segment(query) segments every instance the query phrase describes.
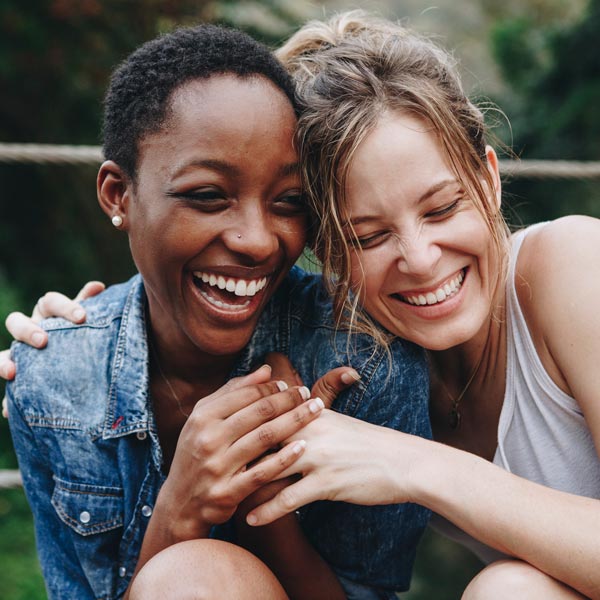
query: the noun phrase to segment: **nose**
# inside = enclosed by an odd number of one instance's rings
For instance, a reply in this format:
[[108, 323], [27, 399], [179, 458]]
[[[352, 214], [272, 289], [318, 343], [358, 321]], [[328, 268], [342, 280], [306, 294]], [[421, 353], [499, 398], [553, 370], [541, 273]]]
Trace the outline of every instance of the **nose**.
[[397, 268], [401, 273], [426, 278], [434, 274], [439, 260], [441, 256], [441, 248], [429, 236], [418, 234], [408, 239], [399, 240], [400, 251], [400, 255], [397, 261]]
[[245, 209], [238, 214], [236, 219], [224, 234], [225, 243], [229, 250], [239, 255], [245, 256], [252, 261], [258, 263], [267, 262], [279, 249], [279, 240], [276, 225], [264, 209], [258, 209]]

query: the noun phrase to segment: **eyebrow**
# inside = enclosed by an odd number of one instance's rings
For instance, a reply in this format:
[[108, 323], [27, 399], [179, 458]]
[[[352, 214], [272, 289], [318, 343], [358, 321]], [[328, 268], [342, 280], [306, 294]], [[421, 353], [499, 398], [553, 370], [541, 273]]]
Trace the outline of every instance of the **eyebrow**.
[[[455, 179], [446, 179], [434, 184], [423, 193], [417, 200], [417, 204], [421, 203], [438, 193], [447, 187], [451, 185], [460, 183]], [[352, 224], [353, 226], [368, 222], [377, 221], [380, 217], [373, 215], [365, 215], [350, 219], [344, 225]]]
[[[222, 173], [231, 177], [236, 177], [240, 175], [240, 170], [234, 165], [226, 161], [215, 159], [201, 159], [194, 160], [184, 165], [175, 172], [173, 176], [176, 177], [181, 175], [194, 168], [204, 168]], [[277, 172], [280, 177], [286, 177], [300, 173], [300, 166], [298, 162], [282, 165]]]

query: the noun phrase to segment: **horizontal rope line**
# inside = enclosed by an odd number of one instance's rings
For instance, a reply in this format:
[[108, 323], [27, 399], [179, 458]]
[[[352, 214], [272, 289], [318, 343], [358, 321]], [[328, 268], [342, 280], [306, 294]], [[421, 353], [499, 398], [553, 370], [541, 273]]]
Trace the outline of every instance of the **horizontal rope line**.
[[[101, 147], [97, 146], [56, 145], [44, 144], [12, 144], [0, 143], [0, 162], [11, 163], [62, 164], [83, 164], [98, 165], [103, 159]], [[593, 179], [600, 178], [600, 161], [527, 160], [500, 160], [500, 169], [503, 175], [516, 178], [552, 178], [575, 179]]]
[[22, 484], [22, 480], [20, 472], [17, 470], [0, 470], [0, 489], [5, 488], [11, 488], [20, 487]]

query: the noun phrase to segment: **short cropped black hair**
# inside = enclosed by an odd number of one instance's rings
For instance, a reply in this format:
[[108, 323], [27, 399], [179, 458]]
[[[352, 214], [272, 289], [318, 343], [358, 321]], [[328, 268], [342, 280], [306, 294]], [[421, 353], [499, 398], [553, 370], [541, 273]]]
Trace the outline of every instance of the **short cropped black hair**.
[[208, 78], [213, 75], [230, 73], [243, 77], [262, 75], [271, 81], [287, 95], [296, 110], [293, 81], [285, 69], [266, 46], [238, 30], [207, 24], [193, 27], [179, 29], [148, 42], [139, 47], [114, 71], [104, 100], [103, 149], [105, 158], [116, 162], [134, 182], [136, 178], [139, 142], [146, 135], [160, 131], [167, 118], [172, 94], [177, 88], [191, 80]]

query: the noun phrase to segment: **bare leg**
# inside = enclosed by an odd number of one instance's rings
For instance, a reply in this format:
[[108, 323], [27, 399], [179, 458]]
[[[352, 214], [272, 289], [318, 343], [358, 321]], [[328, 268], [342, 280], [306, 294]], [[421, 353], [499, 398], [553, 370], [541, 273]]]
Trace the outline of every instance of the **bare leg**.
[[470, 583], [462, 596], [462, 600], [504, 600], [511, 598], [522, 600], [581, 600], [586, 598], [566, 585], [547, 575], [524, 561], [516, 560], [500, 560], [489, 565], [480, 572]]
[[213, 600], [233, 597], [237, 600], [255, 600], [259, 598], [267, 600], [288, 600], [285, 592], [272, 572], [256, 557], [242, 548], [229, 543], [216, 540], [202, 539], [188, 541], [173, 545], [154, 556], [138, 573], [130, 589], [129, 600]]

